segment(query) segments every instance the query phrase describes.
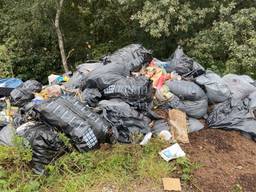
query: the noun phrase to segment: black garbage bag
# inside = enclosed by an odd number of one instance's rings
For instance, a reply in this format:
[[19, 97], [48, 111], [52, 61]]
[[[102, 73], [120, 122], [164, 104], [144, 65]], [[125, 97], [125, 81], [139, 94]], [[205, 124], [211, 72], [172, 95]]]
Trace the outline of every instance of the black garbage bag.
[[196, 84], [193, 82], [181, 80], [168, 80], [165, 84], [167, 85], [170, 91], [171, 92], [182, 100], [196, 101], [201, 99], [202, 98], [206, 97], [206, 95], [204, 91]]
[[173, 54], [168, 60], [169, 60], [170, 64], [166, 69], [166, 71], [170, 73], [170, 72], [175, 71], [180, 75], [185, 78], [188, 77], [196, 77], [202, 75], [205, 71], [205, 70], [200, 64], [196, 62], [191, 58], [190, 58], [185, 54], [184, 54], [183, 50], [179, 45], [178, 47]]
[[84, 90], [81, 95], [81, 97], [82, 101], [89, 105], [89, 106], [94, 107], [95, 107], [100, 100], [102, 96], [102, 95], [99, 91], [98, 89], [84, 89]]
[[39, 82], [35, 80], [27, 80], [27, 81], [23, 83], [22, 88], [29, 90], [32, 92], [40, 92], [42, 89], [42, 84]]
[[109, 99], [114, 98], [119, 98], [125, 101], [137, 109], [144, 109], [148, 107], [150, 102], [152, 101], [153, 92], [152, 83], [147, 77], [143, 76], [140, 76], [136, 77], [131, 77], [125, 78], [118, 80], [115, 84], [111, 85], [105, 89], [103, 91], [105, 97]]
[[220, 128], [230, 130], [239, 130], [239, 131], [247, 133], [251, 135], [253, 139], [256, 139], [256, 120], [255, 116], [256, 108], [252, 109], [250, 105], [251, 103], [250, 98], [246, 97], [245, 99], [239, 101], [233, 102], [232, 103], [232, 99], [229, 99], [222, 103], [217, 104], [209, 115], [207, 119], [207, 121], [208, 127], [213, 128]]
[[99, 102], [99, 106], [103, 111], [103, 115], [104, 117], [111, 125], [117, 129], [118, 134], [118, 138], [117, 140], [122, 143], [129, 143], [133, 142], [133, 137], [135, 134], [139, 134], [144, 135], [150, 131], [149, 124], [151, 120], [145, 116], [129, 106], [129, 105], [121, 100], [117, 99], [112, 99], [110, 100], [104, 100]]
[[131, 71], [135, 71], [139, 69], [144, 65], [150, 62], [153, 58], [151, 54], [151, 51], [148, 50], [141, 45], [139, 44], [131, 44], [129, 45], [124, 47], [114, 52], [113, 54], [106, 56], [102, 59], [104, 64], [110, 64], [108, 63], [115, 64], [120, 64], [125, 65], [128, 70]]
[[10, 93], [11, 99], [11, 103], [16, 106], [21, 107], [25, 105], [25, 104], [29, 102], [34, 98], [34, 94], [32, 93], [39, 92], [42, 90], [42, 84], [35, 80], [29, 80], [25, 82], [21, 85], [21, 86], [15, 89]]
[[52, 162], [65, 153], [66, 149], [67, 149], [64, 144], [59, 137], [57, 132], [52, 128], [42, 123], [38, 122], [30, 122], [26, 124], [25, 124], [18, 128], [17, 129], [17, 135], [21, 136], [28, 140], [32, 150], [32, 160], [31, 162], [33, 167], [33, 171], [37, 174], [41, 174], [40, 175], [44, 174], [44, 167]]
[[77, 149], [81, 152], [88, 151], [98, 147], [100, 143], [109, 142], [114, 136], [112, 130], [109, 125], [105, 120], [101, 118], [99, 114], [95, 113], [88, 107], [83, 104], [78, 100], [74, 97], [70, 96], [62, 96], [55, 99], [41, 104], [36, 107], [35, 110], [40, 113], [41, 119], [45, 122], [51, 125], [56, 127], [67, 135], [71, 140]]
[[85, 63], [77, 66], [76, 68], [77, 70], [70, 79], [69, 81], [64, 84], [64, 86], [68, 89], [75, 89], [80, 88], [80, 87], [82, 83], [87, 77], [90, 72], [98, 68], [100, 68], [104, 65], [103, 64], [98, 62], [99, 63]]
[[81, 90], [84, 90], [86, 88], [96, 88], [100, 90], [100, 91], [115, 83], [117, 81], [130, 75], [130, 71], [121, 63], [119, 64], [111, 64], [105, 65], [101, 67], [94, 70], [87, 74], [87, 77], [82, 80], [80, 86]]
[[179, 99], [177, 96], [173, 96], [173, 98], [167, 102], [161, 105], [160, 107], [166, 109], [172, 108], [173, 109], [179, 109], [184, 112], [189, 116], [191, 117], [198, 118], [204, 117], [207, 113], [208, 105], [208, 101], [207, 97], [204, 97], [199, 100], [195, 101], [183, 100]]

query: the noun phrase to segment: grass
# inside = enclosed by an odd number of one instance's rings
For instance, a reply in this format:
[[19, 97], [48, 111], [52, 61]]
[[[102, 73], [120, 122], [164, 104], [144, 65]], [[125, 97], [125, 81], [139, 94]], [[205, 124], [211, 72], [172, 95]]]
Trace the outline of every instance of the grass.
[[146, 191], [149, 189], [154, 189], [158, 190], [162, 188], [162, 183], [161, 178], [166, 177], [179, 176], [185, 181], [189, 181], [192, 172], [197, 166], [189, 162], [188, 158], [181, 158], [176, 161], [168, 162], [164, 161], [159, 155], [158, 152], [170, 144], [155, 139], [151, 143], [144, 147], [137, 145], [121, 145], [105, 146], [98, 150], [86, 153], [73, 152], [65, 155], [52, 164], [47, 167], [48, 176], [38, 176], [33, 174], [29, 166], [29, 162], [31, 159], [31, 154], [30, 150], [24, 148], [4, 147], [0, 147], [0, 191], [5, 192], [9, 191], [14, 192], [30, 192], [34, 191], [51, 192], [55, 192], [62, 191], [66, 192], [93, 191], [113, 191], [136, 191], [143, 185], [148, 188], [141, 191]]

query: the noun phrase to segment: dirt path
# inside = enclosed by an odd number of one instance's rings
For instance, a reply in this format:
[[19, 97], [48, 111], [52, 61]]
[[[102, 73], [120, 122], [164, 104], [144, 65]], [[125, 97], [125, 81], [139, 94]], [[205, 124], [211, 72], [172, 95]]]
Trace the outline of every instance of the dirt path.
[[183, 148], [191, 160], [195, 162], [198, 162], [203, 166], [194, 172], [193, 182], [201, 191], [210, 192], [225, 192], [234, 191], [236, 185], [241, 185], [244, 192], [256, 192], [256, 142], [253, 141], [243, 136], [238, 132], [232, 131], [227, 131], [216, 129], [206, 129], [190, 134], [190, 144], [182, 145]]

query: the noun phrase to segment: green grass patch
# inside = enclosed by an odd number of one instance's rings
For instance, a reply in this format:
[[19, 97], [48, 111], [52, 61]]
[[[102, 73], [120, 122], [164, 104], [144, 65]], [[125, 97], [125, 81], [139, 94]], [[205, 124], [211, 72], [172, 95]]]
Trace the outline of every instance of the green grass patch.
[[60, 191], [68, 192], [81, 191], [102, 191], [103, 186], [109, 186], [113, 187], [118, 191], [135, 191], [134, 187], [138, 184], [145, 183], [150, 187], [159, 189], [162, 187], [161, 178], [175, 176], [179, 173], [184, 180], [188, 180], [194, 168], [188, 159], [179, 159], [170, 163], [163, 160], [158, 153], [169, 144], [159, 140], [154, 140], [144, 148], [138, 145], [122, 145], [118, 144], [111, 146], [103, 147], [102, 149], [86, 153], [73, 152], [65, 155], [52, 164], [47, 167], [48, 176], [37, 176], [32, 173], [28, 163], [31, 158], [31, 152], [20, 148], [8, 147], [0, 147], [0, 191], [26, 192], [41, 191], [45, 192]]

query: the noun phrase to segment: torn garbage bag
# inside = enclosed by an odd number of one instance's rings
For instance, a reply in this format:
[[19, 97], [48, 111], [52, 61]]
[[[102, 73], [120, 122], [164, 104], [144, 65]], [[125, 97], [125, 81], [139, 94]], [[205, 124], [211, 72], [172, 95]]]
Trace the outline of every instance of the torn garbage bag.
[[167, 72], [171, 73], [171, 72], [175, 71], [180, 75], [184, 77], [196, 77], [203, 74], [205, 70], [200, 64], [196, 62], [191, 58], [190, 58], [185, 54], [184, 54], [183, 50], [179, 45], [178, 47], [173, 54], [168, 60], [169, 60], [170, 64], [169, 66], [165, 68]]
[[113, 54], [106, 56], [102, 59], [104, 64], [108, 64], [110, 63], [112, 64], [125, 65], [126, 68], [130, 71], [135, 71], [139, 69], [144, 65], [150, 62], [153, 58], [151, 54], [151, 51], [148, 50], [141, 45], [139, 44], [131, 44], [129, 45], [124, 47], [114, 52]]
[[65, 153], [66, 149], [65, 145], [64, 144], [60, 139], [57, 133], [58, 132], [55, 132], [53, 128], [46, 126], [46, 125], [39, 122], [29, 122], [19, 127], [18, 127], [16, 131], [17, 135], [21, 136], [28, 140], [32, 150], [32, 161], [33, 171], [37, 174], [43, 174], [45, 165], [47, 165], [55, 160], [63, 154]]
[[231, 130], [237, 130], [250, 134], [255, 140], [256, 138], [256, 119], [253, 112], [252, 114], [251, 112], [250, 103], [251, 103], [250, 99], [247, 97], [244, 99], [239, 101], [234, 104], [230, 99], [222, 103], [217, 104], [209, 115], [207, 119], [207, 123], [210, 128], [221, 128]]
[[40, 113], [41, 119], [47, 123], [58, 128], [60, 130], [64, 132], [71, 140], [77, 149], [81, 152], [88, 151], [98, 147], [100, 143], [110, 142], [108, 141], [113, 137], [109, 124], [96, 113], [92, 112], [90, 108], [84, 105], [74, 97], [68, 96], [62, 96], [55, 99], [41, 104], [37, 106], [35, 110]]
[[10, 93], [11, 99], [12, 104], [16, 106], [21, 107], [25, 105], [25, 104], [29, 102], [34, 98], [34, 94], [32, 93], [39, 92], [40, 92], [42, 88], [42, 84], [35, 80], [29, 80], [25, 82], [21, 86], [15, 89]]
[[139, 108], [145, 103], [150, 103], [152, 100], [153, 90], [152, 85], [152, 81], [147, 78], [147, 77], [143, 76], [139, 76], [137, 77], [133, 77], [123, 78], [117, 81], [115, 84], [111, 85], [105, 89], [103, 91], [105, 97], [110, 99], [113, 98], [120, 98], [136, 108], [139, 107]]
[[142, 114], [132, 108], [126, 103], [118, 99], [113, 99], [109, 100], [104, 100], [99, 102], [99, 106], [103, 111], [103, 115], [106, 120], [114, 127], [116, 127], [118, 134], [118, 141], [122, 143], [129, 143], [133, 142], [133, 136], [136, 134], [140, 134], [144, 135], [149, 132], [150, 132], [149, 124], [151, 120]]
[[218, 103], [223, 102], [229, 98], [230, 96], [231, 98], [231, 93], [229, 87], [225, 84], [220, 76], [213, 72], [209, 70], [207, 70], [206, 73], [196, 78], [196, 83], [200, 85], [204, 86], [205, 90], [206, 90], [206, 94], [208, 98], [211, 103]]

